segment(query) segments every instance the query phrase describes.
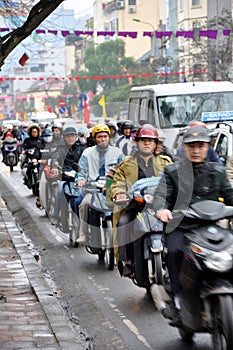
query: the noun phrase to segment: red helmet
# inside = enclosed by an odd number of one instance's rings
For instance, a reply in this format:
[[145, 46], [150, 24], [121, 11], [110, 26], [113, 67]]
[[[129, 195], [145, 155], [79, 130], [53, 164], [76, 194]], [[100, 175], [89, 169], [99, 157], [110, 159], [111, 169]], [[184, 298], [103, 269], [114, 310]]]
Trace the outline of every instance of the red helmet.
[[206, 123], [205, 123], [201, 121], [194, 121], [190, 123], [189, 126], [190, 127], [197, 126], [201, 126], [205, 128], [207, 128]]
[[150, 124], [145, 124], [139, 128], [136, 133], [135, 140], [137, 141], [142, 138], [149, 138], [153, 139], [158, 140], [158, 133], [156, 129]]

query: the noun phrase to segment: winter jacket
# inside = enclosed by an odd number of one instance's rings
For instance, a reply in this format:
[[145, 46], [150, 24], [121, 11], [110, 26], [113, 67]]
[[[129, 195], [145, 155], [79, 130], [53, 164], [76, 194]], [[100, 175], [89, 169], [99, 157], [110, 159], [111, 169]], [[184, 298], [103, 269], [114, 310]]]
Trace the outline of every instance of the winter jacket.
[[126, 156], [131, 154], [133, 144], [132, 146], [132, 139], [131, 137], [127, 137], [124, 135], [123, 135], [119, 137], [116, 142], [116, 147], [120, 148], [122, 151], [125, 156], [126, 154]]
[[[122, 152], [118, 147], [108, 145], [108, 147], [102, 150], [98, 148], [98, 146], [89, 147], [85, 149], [78, 163], [80, 167], [80, 172], [78, 172], [76, 176], [76, 180], [95, 181], [100, 175], [100, 168], [103, 167], [104, 169], [104, 174], [106, 175], [111, 167], [115, 166], [115, 165], [120, 163], [124, 157]], [[101, 153], [105, 153], [104, 159], [104, 163], [101, 165]]]
[[[35, 137], [29, 136], [31, 137], [26, 138], [23, 143], [22, 146], [22, 150], [25, 151], [26, 155], [26, 157], [28, 157], [32, 159], [34, 158], [37, 159], [41, 159], [41, 141], [40, 137]], [[30, 149], [35, 149], [34, 153], [31, 155], [26, 152]]]
[[[168, 209], [171, 211], [174, 209], [186, 210], [191, 204], [205, 200], [212, 200], [217, 201], [222, 197], [226, 205], [233, 205], [233, 188], [228, 181], [224, 167], [220, 164], [212, 162], [205, 162], [198, 166], [193, 165], [188, 159], [184, 158], [173, 164], [166, 167], [162, 178], [155, 192], [154, 201], [154, 207], [155, 211], [163, 209]], [[176, 228], [186, 230], [191, 227], [190, 220], [183, 218], [177, 224]], [[196, 226], [195, 222], [192, 227]]]
[[80, 157], [85, 147], [78, 141], [77, 141], [71, 146], [67, 145], [65, 141], [57, 145], [56, 149], [51, 159], [51, 168], [56, 168], [57, 164], [58, 165], [62, 168], [62, 172], [69, 170], [71, 170], [74, 163], [78, 163]]
[[[138, 160], [137, 154], [127, 158], [122, 161], [118, 168], [114, 177], [113, 182], [110, 188], [109, 192], [109, 196], [112, 201], [118, 193], [122, 193], [126, 194], [133, 184], [139, 179], [139, 168], [146, 175], [141, 177], [148, 177], [146, 173], [147, 173], [146, 164], [144, 169], [143, 167], [143, 163], [139, 167]], [[150, 176], [159, 176], [160, 173], [164, 171], [165, 166], [171, 163], [170, 157], [164, 156], [153, 156], [151, 160], [153, 168], [153, 174]]]

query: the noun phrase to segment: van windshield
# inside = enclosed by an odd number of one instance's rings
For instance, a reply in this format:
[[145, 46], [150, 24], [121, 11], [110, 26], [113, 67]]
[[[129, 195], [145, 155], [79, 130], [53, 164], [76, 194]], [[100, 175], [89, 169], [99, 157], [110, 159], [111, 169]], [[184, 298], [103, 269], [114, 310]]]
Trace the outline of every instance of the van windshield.
[[184, 95], [164, 96], [157, 97], [157, 101], [158, 111], [160, 118], [160, 128], [179, 127], [183, 127], [189, 125], [192, 121], [201, 120], [205, 121], [209, 121], [208, 116], [213, 116], [213, 112], [222, 112], [218, 115], [229, 115], [223, 119], [226, 120], [233, 120], [233, 92], [213, 92], [215, 93], [210, 93], [188, 94]]

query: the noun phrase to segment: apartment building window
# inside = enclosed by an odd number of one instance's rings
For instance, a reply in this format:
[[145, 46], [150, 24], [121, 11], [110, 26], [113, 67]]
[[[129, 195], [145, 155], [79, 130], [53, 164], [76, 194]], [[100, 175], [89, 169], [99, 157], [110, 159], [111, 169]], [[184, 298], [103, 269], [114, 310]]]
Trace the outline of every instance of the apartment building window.
[[196, 7], [201, 5], [201, 0], [192, 0], [192, 7]]
[[183, 11], [184, 9], [184, 0], [180, 0], [180, 11]]
[[194, 40], [199, 40], [199, 33], [201, 29], [201, 22], [195, 21], [193, 23], [194, 36]]
[[113, 31], [118, 31], [118, 19], [115, 19], [111, 21], [110, 24], [110, 30]]
[[30, 68], [30, 71], [33, 72], [45, 72], [45, 64], [37, 64], [39, 65], [35, 65]]
[[198, 63], [194, 63], [193, 67], [194, 73], [194, 78], [196, 78], [200, 77], [202, 68], [202, 65]]
[[110, 29], [110, 24], [107, 22], [105, 22], [104, 25], [104, 29], [105, 31], [109, 31]]

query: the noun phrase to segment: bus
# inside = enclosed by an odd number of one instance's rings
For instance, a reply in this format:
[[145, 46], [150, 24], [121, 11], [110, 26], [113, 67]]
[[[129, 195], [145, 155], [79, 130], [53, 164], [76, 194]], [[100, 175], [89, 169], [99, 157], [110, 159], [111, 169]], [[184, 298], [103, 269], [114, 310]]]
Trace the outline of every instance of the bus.
[[152, 124], [157, 128], [162, 128], [166, 136], [166, 145], [171, 148], [178, 132], [183, 128], [187, 127], [192, 121], [200, 120], [213, 125], [218, 121], [233, 121], [233, 85], [231, 82], [217, 81], [210, 81], [208, 82], [196, 82], [174, 83], [140, 86], [131, 88], [129, 99], [128, 115], [128, 119], [141, 125], [148, 123]]

